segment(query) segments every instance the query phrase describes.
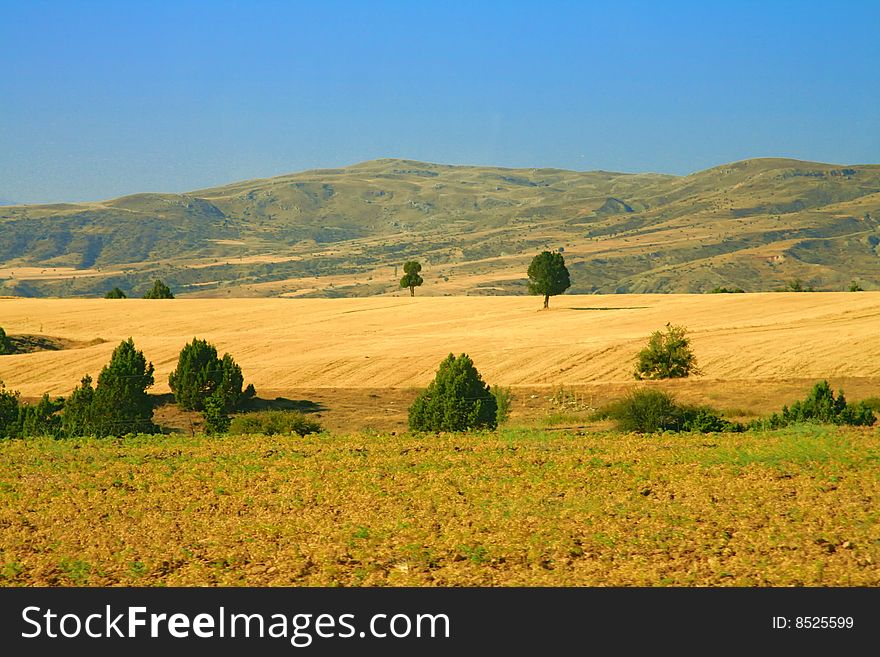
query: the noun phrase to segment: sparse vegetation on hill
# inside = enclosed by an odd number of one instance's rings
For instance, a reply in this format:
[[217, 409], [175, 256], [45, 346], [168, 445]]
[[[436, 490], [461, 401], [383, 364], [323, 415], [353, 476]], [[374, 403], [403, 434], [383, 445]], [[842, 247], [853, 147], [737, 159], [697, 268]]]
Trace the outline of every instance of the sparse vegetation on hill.
[[784, 159], [758, 159], [734, 163], [684, 176], [451, 166], [396, 160], [378, 160], [329, 171], [311, 171], [183, 194], [140, 194], [101, 203], [0, 207], [0, 294], [27, 296], [98, 296], [114, 285], [126, 290], [140, 289], [143, 280], [161, 277], [178, 295], [221, 296], [265, 296], [290, 293], [335, 297], [390, 293], [400, 288], [392, 270], [404, 249], [418, 260], [442, 267], [443, 277], [423, 288], [423, 294], [463, 294], [488, 285], [505, 294], [526, 294], [522, 273], [535, 252], [565, 245], [573, 293], [701, 292], [723, 283], [755, 292], [779, 289], [785, 280], [801, 276], [820, 289], [843, 290], [856, 275], [865, 287], [880, 287], [880, 165], [846, 167]]
[[653, 380], [662, 379], [681, 378], [700, 373], [695, 356], [690, 347], [690, 342], [686, 335], [686, 328], [679, 326], [673, 326], [667, 322], [666, 331], [656, 331], [651, 335], [647, 346], [639, 352], [634, 377], [639, 380], [646, 379]]
[[497, 414], [498, 408], [496, 399], [482, 379], [469, 356], [465, 353], [457, 357], [450, 353], [441, 363], [433, 381], [414, 401], [409, 410], [409, 427], [415, 431], [463, 431], [487, 428], [494, 429], [498, 422]]

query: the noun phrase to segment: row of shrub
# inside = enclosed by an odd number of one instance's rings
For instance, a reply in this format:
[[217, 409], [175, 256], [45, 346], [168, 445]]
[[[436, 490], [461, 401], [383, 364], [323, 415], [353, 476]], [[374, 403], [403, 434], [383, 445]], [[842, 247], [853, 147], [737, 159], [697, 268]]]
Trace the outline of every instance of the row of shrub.
[[[19, 438], [42, 435], [61, 437], [92, 436], [102, 437], [130, 433], [155, 433], [160, 429], [153, 423], [153, 403], [146, 390], [154, 384], [154, 368], [130, 338], [116, 347], [109, 362], [101, 371], [94, 386], [92, 377], [86, 374], [68, 398], [51, 399], [46, 395], [36, 404], [22, 404], [18, 392], [7, 390], [0, 381], [0, 438]], [[228, 353], [219, 358], [216, 348], [206, 341], [196, 338], [181, 350], [177, 366], [168, 379], [177, 404], [183, 409], [202, 411], [205, 417], [206, 429], [209, 433], [221, 433], [230, 427], [229, 413], [238, 409], [256, 393], [252, 384], [243, 389], [242, 370]]]
[[857, 426], [871, 426], [876, 423], [877, 419], [870, 405], [864, 401], [854, 404], [846, 401], [843, 391], [839, 391], [836, 396], [826, 380], [815, 384], [806, 400], [796, 402], [790, 407], [784, 406], [781, 412], [744, 424], [724, 419], [720, 413], [711, 407], [680, 404], [671, 394], [655, 389], [640, 389], [632, 391], [621, 399], [606, 405], [592, 416], [593, 420], [610, 419], [614, 421], [618, 430], [627, 432], [650, 433], [667, 431], [686, 432], [740, 432], [748, 430], [776, 429], [799, 423], [812, 423]]

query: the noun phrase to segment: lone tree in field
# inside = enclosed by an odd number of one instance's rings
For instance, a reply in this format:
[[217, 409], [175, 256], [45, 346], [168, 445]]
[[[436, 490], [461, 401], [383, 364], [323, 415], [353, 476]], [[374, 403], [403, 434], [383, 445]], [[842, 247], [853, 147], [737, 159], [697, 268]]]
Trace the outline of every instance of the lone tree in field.
[[12, 345], [3, 328], [0, 326], [0, 355], [5, 355], [10, 354], [14, 351]]
[[[147, 362], [142, 351], [136, 349], [130, 337], [114, 350], [110, 361], [99, 374], [93, 397], [91, 419], [92, 428], [97, 436], [120, 435], [127, 433], [154, 433], [158, 428], [152, 423], [153, 409], [152, 402], [145, 390], [154, 384], [154, 366]], [[90, 387], [90, 381], [84, 380], [82, 388]], [[88, 398], [88, 393], [84, 391], [83, 396]]]
[[650, 337], [647, 347], [640, 351], [637, 357], [637, 363], [634, 375], [637, 380], [654, 379], [682, 378], [694, 374], [700, 374], [697, 367], [696, 358], [690, 348], [685, 328], [667, 323], [665, 331], [656, 331]]
[[145, 299], [173, 299], [174, 297], [169, 287], [164, 282], [159, 279], [157, 279], [152, 286], [143, 297]]
[[125, 292], [118, 287], [114, 287], [114, 288], [107, 292], [104, 297], [106, 299], [124, 299], [128, 297]]
[[[177, 368], [169, 375], [169, 384], [181, 409], [204, 411], [210, 405], [211, 412], [216, 412], [219, 406], [226, 412], [234, 410], [243, 398], [243, 376], [240, 368], [228, 353], [221, 358], [218, 357], [216, 347], [205, 340], [194, 338], [192, 342], [184, 346], [180, 353]], [[253, 388], [249, 385], [247, 397], [253, 394]], [[209, 398], [213, 398], [209, 405]]]
[[441, 363], [433, 381], [414, 401], [409, 410], [409, 428], [416, 431], [464, 431], [482, 428], [494, 429], [497, 425], [497, 401], [474, 366], [473, 361], [465, 353], [456, 358], [450, 353]]
[[404, 275], [400, 281], [400, 288], [409, 288], [413, 297], [415, 288], [423, 284], [423, 279], [419, 274], [422, 268], [420, 263], [416, 261], [408, 261], [403, 265]]
[[531, 294], [544, 296], [543, 308], [549, 308], [549, 297], [564, 293], [571, 285], [569, 273], [565, 265], [563, 255], [555, 252], [545, 251], [533, 258], [527, 272], [529, 280], [528, 289]]

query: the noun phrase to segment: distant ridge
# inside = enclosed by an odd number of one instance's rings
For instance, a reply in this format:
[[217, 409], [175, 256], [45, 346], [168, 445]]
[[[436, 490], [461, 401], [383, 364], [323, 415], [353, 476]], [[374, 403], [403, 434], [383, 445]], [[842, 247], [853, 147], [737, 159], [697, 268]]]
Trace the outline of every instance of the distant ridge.
[[778, 289], [795, 277], [817, 289], [843, 290], [855, 279], [863, 289], [880, 289], [880, 165], [837, 165], [778, 158], [760, 158], [725, 164], [685, 176], [439, 164], [386, 157], [339, 168], [318, 169], [176, 194], [144, 193], [98, 202], [0, 207], [0, 294], [31, 296], [95, 296], [116, 285], [136, 296], [156, 277], [162, 277], [182, 296], [357, 296], [397, 293], [395, 267], [411, 257], [423, 261], [425, 282], [419, 294], [525, 294], [524, 273], [531, 256], [542, 249], [563, 249], [573, 280], [572, 292], [705, 292], [722, 285], [751, 291]]

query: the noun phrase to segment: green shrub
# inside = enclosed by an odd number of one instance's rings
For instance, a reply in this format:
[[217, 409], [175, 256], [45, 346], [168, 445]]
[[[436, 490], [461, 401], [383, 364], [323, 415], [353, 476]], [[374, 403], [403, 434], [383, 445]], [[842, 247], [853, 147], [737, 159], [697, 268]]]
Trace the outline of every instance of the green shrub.
[[177, 368], [169, 375], [169, 384], [179, 406], [186, 410], [204, 410], [207, 399], [216, 393], [223, 404], [226, 414], [236, 409], [242, 399], [243, 376], [240, 368], [229, 354], [224, 354], [223, 358], [218, 358], [216, 347], [204, 340], [194, 338], [192, 342], [184, 346], [180, 353]]
[[207, 435], [214, 435], [226, 433], [230, 426], [231, 422], [225, 408], [223, 398], [218, 389], [205, 400], [204, 409], [205, 428]]
[[489, 428], [493, 429], [497, 427], [497, 403], [489, 388], [483, 381], [469, 356], [462, 354], [456, 358], [451, 352], [441, 363], [434, 379], [428, 387], [420, 393], [409, 408], [409, 428], [415, 431], [464, 431], [482, 428]]
[[37, 404], [23, 404], [19, 407], [18, 430], [19, 437], [30, 437], [43, 436], [58, 437], [61, 433], [61, 418], [58, 414], [64, 404], [61, 398], [53, 400], [45, 393]]
[[144, 299], [173, 299], [174, 297], [169, 287], [161, 280], [156, 279], [150, 289], [144, 294]]
[[843, 391], [839, 391], [836, 398], [827, 380], [815, 384], [807, 398], [802, 401], [797, 401], [789, 407], [785, 405], [780, 413], [774, 413], [770, 417], [753, 421], [750, 426], [757, 429], [780, 428], [796, 423], [808, 423], [865, 426], [872, 426], [877, 420], [870, 405], [864, 401], [857, 404], [847, 403]]
[[634, 375], [637, 380], [648, 379], [655, 380], [659, 379], [680, 378], [699, 373], [695, 356], [690, 348], [690, 344], [684, 327], [676, 326], [667, 323], [665, 331], [656, 331], [650, 336], [648, 344], [637, 356], [637, 363]]
[[863, 289], [857, 281], [853, 280], [850, 285], [849, 290], [851, 292], [859, 292], [864, 291]]
[[0, 439], [5, 438], [11, 438], [17, 435], [19, 412], [19, 392], [6, 389], [4, 382], [0, 381]]
[[0, 326], [0, 355], [7, 355], [13, 353], [13, 347], [10, 341], [3, 328]]
[[271, 435], [296, 433], [302, 436], [320, 432], [322, 429], [319, 423], [310, 419], [302, 413], [298, 411], [269, 410], [243, 414], [232, 418], [229, 431], [234, 434], [256, 434]]
[[61, 416], [62, 432], [66, 437], [75, 437], [90, 436], [96, 434], [93, 408], [95, 391], [92, 385], [92, 380], [90, 376], [86, 375], [65, 401]]
[[127, 295], [119, 287], [115, 287], [107, 292], [104, 297], [106, 299], [126, 299]]
[[722, 419], [715, 410], [708, 407], [698, 407], [678, 404], [673, 396], [663, 391], [647, 388], [632, 390], [624, 397], [603, 407], [593, 415], [593, 419], [613, 419], [619, 431], [639, 433], [652, 433], [664, 431], [723, 432], [736, 432], [744, 430], [742, 425]]
[[100, 371], [91, 406], [90, 421], [94, 434], [100, 437], [130, 433], [155, 433], [159, 429], [152, 423], [153, 409], [152, 403], [145, 389], [154, 384], [153, 364], [147, 362], [142, 352], [135, 348], [133, 341], [130, 337], [114, 350], [110, 362]]
[[512, 394], [510, 388], [504, 388], [496, 386], [490, 390], [495, 400], [497, 408], [496, 413], [496, 422], [499, 426], [509, 418], [512, 401]]
[[738, 287], [734, 288], [722, 287], [716, 287], [709, 291], [710, 294], [724, 294], [739, 293], [743, 293], [746, 291], [743, 289]]

